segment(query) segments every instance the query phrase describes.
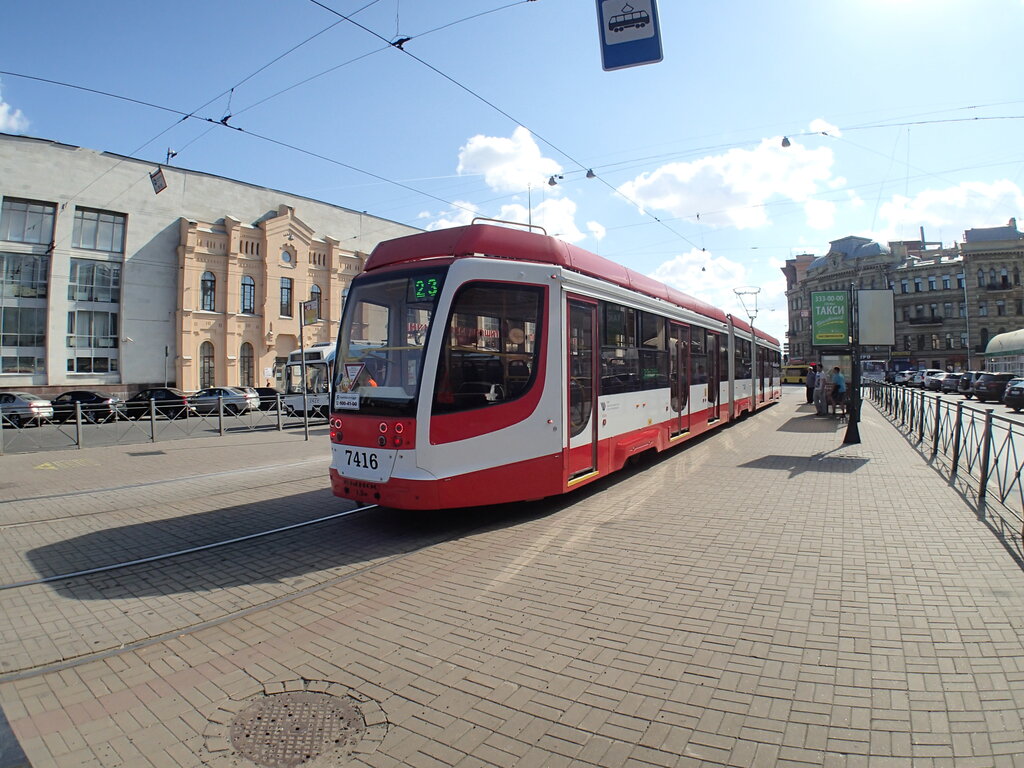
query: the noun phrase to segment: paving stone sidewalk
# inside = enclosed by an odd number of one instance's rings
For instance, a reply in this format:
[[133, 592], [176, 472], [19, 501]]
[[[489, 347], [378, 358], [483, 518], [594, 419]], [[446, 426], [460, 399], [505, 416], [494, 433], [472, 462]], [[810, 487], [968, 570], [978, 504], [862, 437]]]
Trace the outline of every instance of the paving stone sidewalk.
[[[493, 512], [471, 533], [376, 562], [266, 607], [56, 671], [0, 682], [0, 701], [18, 748], [33, 766], [257, 766], [232, 728], [250, 708], [290, 693], [350, 702], [362, 712], [363, 734], [346, 735], [301, 765], [434, 766], [1024, 766], [1024, 572], [962, 499], [870, 405], [865, 405], [859, 444], [843, 445], [844, 424], [814, 416], [800, 389], [788, 389], [782, 403], [682, 449], [559, 501]], [[271, 463], [281, 446], [238, 443], [236, 461]], [[230, 458], [211, 456], [209, 465], [229, 470]], [[164, 462], [171, 473], [183, 457]]]

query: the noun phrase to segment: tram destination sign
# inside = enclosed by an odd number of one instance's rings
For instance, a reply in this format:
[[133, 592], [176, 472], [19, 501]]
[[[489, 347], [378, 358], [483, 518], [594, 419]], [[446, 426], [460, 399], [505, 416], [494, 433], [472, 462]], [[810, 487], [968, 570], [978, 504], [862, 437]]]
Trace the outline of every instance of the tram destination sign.
[[812, 346], [846, 346], [850, 344], [850, 294], [846, 291], [817, 291], [811, 293]]

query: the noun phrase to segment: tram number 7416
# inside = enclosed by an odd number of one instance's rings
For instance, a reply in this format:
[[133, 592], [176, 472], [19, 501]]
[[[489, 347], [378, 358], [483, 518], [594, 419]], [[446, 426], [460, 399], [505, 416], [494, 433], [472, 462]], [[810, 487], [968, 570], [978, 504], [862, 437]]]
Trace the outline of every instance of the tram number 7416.
[[363, 451], [354, 451], [350, 449], [345, 449], [345, 461], [348, 466], [353, 466], [368, 469], [377, 470], [379, 466], [378, 462], [378, 458], [375, 453]]

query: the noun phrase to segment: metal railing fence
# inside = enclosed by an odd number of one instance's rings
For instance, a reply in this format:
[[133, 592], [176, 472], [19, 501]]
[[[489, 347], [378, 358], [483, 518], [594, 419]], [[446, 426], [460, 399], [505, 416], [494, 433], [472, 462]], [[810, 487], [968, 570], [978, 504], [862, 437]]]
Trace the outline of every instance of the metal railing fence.
[[1024, 488], [1020, 475], [1024, 467], [1024, 423], [1008, 416], [995, 413], [994, 407], [965, 407], [964, 401], [951, 402], [934, 393], [872, 381], [867, 386], [869, 400], [926, 455], [936, 467], [947, 475], [950, 485], [957, 487], [968, 497], [973, 496], [979, 516], [984, 514], [988, 505], [996, 505], [1014, 524], [1013, 536], [1018, 545], [1024, 532]]
[[125, 411], [122, 403], [120, 412], [102, 412], [76, 402], [73, 410], [46, 419], [0, 411], [0, 455], [7, 453], [23, 453], [115, 445], [154, 443], [189, 437], [213, 437], [242, 432], [277, 431], [294, 428], [302, 428], [308, 440], [310, 427], [327, 426], [327, 415], [316, 417], [288, 413], [279, 394], [269, 409], [253, 409], [237, 412], [219, 396], [215, 408], [205, 412], [197, 412], [156, 400], [148, 400], [148, 412]]

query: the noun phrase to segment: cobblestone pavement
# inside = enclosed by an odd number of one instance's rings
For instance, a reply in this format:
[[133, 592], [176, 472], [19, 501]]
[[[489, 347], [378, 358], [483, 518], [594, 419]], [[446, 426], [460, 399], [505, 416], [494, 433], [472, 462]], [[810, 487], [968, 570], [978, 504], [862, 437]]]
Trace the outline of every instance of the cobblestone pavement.
[[[859, 444], [843, 445], [844, 425], [814, 416], [795, 387], [782, 403], [685, 447], [557, 501], [432, 516], [374, 510], [218, 550], [86, 577], [0, 589], [0, 702], [10, 730], [0, 721], [0, 766], [284, 766], [283, 747], [247, 746], [256, 707], [288, 701], [312, 713], [295, 732], [325, 713], [320, 702], [345, 702], [361, 713], [326, 746], [283, 735], [303, 766], [1011, 766], [1024, 765], [1024, 573], [988, 527], [872, 406], [865, 405]], [[307, 443], [297, 436], [260, 434], [161, 445], [158, 453], [134, 446], [0, 458], [0, 578], [4, 586], [311, 519], [351, 508], [327, 490], [327, 444], [322, 432]]]

